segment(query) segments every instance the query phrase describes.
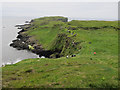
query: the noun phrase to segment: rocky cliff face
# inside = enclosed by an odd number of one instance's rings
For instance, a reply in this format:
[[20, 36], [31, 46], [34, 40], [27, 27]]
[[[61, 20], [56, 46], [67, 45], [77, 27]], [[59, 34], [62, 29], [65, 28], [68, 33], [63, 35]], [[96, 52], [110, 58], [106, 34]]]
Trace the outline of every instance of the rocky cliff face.
[[[43, 49], [42, 45], [37, 43], [39, 42], [31, 37], [33, 36], [30, 36], [24, 33], [30, 29], [28, 28], [33, 28], [31, 27], [36, 26], [32, 23], [36, 21], [34, 20], [32, 20], [28, 23], [30, 24], [20, 25], [18, 25], [14, 26], [20, 28], [18, 29], [22, 29], [22, 30], [18, 32], [18, 35], [16, 40], [13, 40], [11, 44], [9, 45], [19, 50], [27, 50], [37, 54], [40, 56], [44, 56], [50, 58], [52, 58], [51, 54], [52, 56], [55, 52], [56, 53], [60, 51], [56, 49], [57, 50], [50, 51], [52, 50], [47, 50]], [[39, 20], [45, 19], [45, 20], [50, 22], [51, 21], [59, 21], [66, 22], [69, 20], [67, 18], [59, 17], [49, 17], [45, 18], [39, 18]], [[29, 46], [30, 45], [35, 49], [30, 49]], [[57, 58], [55, 57], [61, 57], [57, 54], [57, 55], [53, 57]], [[49, 18], [51, 19], [48, 19]]]

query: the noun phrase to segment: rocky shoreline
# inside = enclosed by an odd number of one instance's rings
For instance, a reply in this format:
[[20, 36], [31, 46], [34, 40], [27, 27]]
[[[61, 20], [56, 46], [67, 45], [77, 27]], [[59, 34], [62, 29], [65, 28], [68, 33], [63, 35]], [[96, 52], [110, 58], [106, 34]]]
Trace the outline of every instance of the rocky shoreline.
[[[32, 19], [28, 24], [20, 25], [18, 25], [14, 26], [19, 28], [17, 29], [22, 29], [22, 30], [18, 32], [18, 36], [16, 37], [17, 39], [16, 40], [12, 40], [12, 44], [11, 42], [10, 46], [17, 49], [18, 50], [27, 50], [32, 52], [38, 55], [40, 56], [38, 57], [42, 57], [43, 56], [47, 58], [49, 58], [54, 58], [52, 57], [49, 55], [51, 55], [59, 51], [59, 50], [52, 51], [43, 49], [42, 45], [38, 44], [37, 45], [37, 40], [32, 40], [29, 38], [33, 36], [30, 36], [23, 34], [26, 30], [24, 29], [27, 29], [31, 27], [32, 26], [31, 23], [32, 22], [34, 21]], [[33, 48], [35, 49], [30, 49], [29, 46], [35, 47]], [[60, 55], [56, 55], [56, 57], [54, 57], [55, 58], [58, 58], [59, 56]]]
[[[10, 46], [15, 48], [19, 50], [27, 50], [32, 52], [38, 55], [40, 56], [38, 57], [42, 57], [43, 56], [47, 58], [59, 58], [65, 56], [74, 54], [74, 53], [77, 48], [77, 47], [81, 49], [81, 46], [79, 46], [80, 42], [74, 42], [76, 41], [72, 38], [77, 36], [76, 35], [75, 32], [73, 36], [73, 32], [72, 30], [74, 30], [77, 28], [75, 27], [69, 26], [69, 28], [67, 28], [62, 24], [68, 22], [68, 18], [60, 17], [44, 17], [46, 18], [41, 18], [32, 20], [28, 23], [23, 25], [18, 25], [14, 26], [17, 27], [17, 28], [22, 30], [18, 32], [18, 36], [16, 37], [17, 39], [12, 41], [12, 44], [11, 42]], [[34, 35], [30, 34], [29, 33], [31, 29], [34, 32], [35, 29], [40, 30], [38, 29], [42, 30], [47, 28], [49, 27], [50, 30], [54, 30], [56, 32], [55, 30], [58, 30], [58, 32], [60, 31], [61, 33], [56, 34], [56, 36], [54, 36], [54, 42], [52, 42], [52, 44], [50, 48], [51, 49], [47, 49], [47, 47], [43, 47], [39, 40], [34, 37]], [[62, 33], [62, 28], [63, 29], [67, 29], [67, 31], [65, 31], [65, 33]], [[68, 36], [66, 33], [67, 32], [69, 32], [70, 35], [72, 35], [72, 37]], [[37, 37], [39, 37], [39, 35], [39, 34], [38, 34], [35, 32], [36, 35], [38, 35]], [[48, 25], [48, 23], [53, 23], [51, 24]], [[50, 37], [45, 37], [47, 39]], [[41, 28], [38, 26], [42, 26]], [[71, 31], [70, 31], [69, 29], [71, 29]], [[47, 25], [49, 26], [44, 26]], [[42, 35], [41, 33], [40, 36], [41, 35]], [[49, 33], [48, 35], [50, 35]], [[43, 37], [44, 38], [44, 34]]]

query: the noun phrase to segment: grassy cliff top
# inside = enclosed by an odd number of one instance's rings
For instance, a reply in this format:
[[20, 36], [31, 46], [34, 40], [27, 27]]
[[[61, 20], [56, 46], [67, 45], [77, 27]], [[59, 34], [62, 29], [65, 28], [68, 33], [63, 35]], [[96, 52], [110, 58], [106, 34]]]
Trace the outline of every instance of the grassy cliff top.
[[[43, 17], [45, 18], [40, 18], [32, 20], [30, 27], [26, 29], [25, 28], [26, 32], [21, 33], [26, 35], [31, 36], [31, 40], [37, 40], [37, 43], [42, 45], [44, 49], [50, 50], [54, 50], [56, 49], [60, 50], [59, 54], [63, 57], [54, 59], [46, 58], [42, 59], [42, 58], [31, 59], [27, 59], [13, 65], [7, 65], [4, 67], [2, 67], [3, 73], [3, 87], [6, 88], [10, 88], [8, 87], [15, 88], [62, 88], [92, 88], [90, 87], [99, 88], [107, 88], [118, 87], [118, 30], [117, 21], [85, 21], [73, 20], [69, 22], [67, 22], [67, 18], [61, 17]], [[66, 58], [67, 55], [73, 55], [74, 53], [77, 57], [72, 57]]]

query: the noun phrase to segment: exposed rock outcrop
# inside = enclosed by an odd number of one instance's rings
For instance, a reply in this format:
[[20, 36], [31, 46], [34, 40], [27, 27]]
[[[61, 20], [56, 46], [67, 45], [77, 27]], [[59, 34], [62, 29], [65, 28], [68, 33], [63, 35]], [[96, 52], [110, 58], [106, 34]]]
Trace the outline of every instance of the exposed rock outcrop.
[[[17, 27], [20, 29], [22, 29], [22, 30], [18, 32], [18, 35], [16, 40], [13, 40], [11, 44], [9, 45], [19, 50], [27, 50], [32, 52], [35, 53], [41, 57], [42, 56], [44, 56], [50, 58], [56, 58], [60, 57], [59, 54], [60, 50], [54, 49], [56, 50], [51, 50], [53, 51], [43, 49], [42, 45], [38, 44], [37, 41], [37, 40], [30, 39], [33, 37], [31, 36], [29, 36], [24, 33], [25, 32], [35, 25], [31, 24], [35, 21], [33, 20], [32, 20], [28, 23], [30, 24], [18, 25], [14, 26]], [[68, 18], [56, 18], [58, 19], [55, 18], [50, 19], [53, 21], [58, 21], [67, 22], [68, 20]], [[30, 45], [35, 49], [30, 49], [29, 46]], [[40, 19], [42, 19], [41, 17]]]

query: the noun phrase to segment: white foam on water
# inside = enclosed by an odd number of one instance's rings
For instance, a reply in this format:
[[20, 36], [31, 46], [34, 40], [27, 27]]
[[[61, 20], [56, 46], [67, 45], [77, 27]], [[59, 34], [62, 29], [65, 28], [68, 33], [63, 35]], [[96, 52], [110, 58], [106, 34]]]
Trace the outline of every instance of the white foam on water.
[[18, 60], [12, 63], [15, 64], [23, 60], [19, 59], [16, 59]]
[[6, 65], [9, 65], [13, 63], [7, 62]]
[[45, 58], [45, 56], [41, 56], [40, 58]]
[[4, 67], [5, 65], [9, 65], [13, 63], [8, 62], [5, 64], [6, 63], [2, 63], [2, 65], [0, 67]]
[[38, 54], [37, 58], [40, 58]]

